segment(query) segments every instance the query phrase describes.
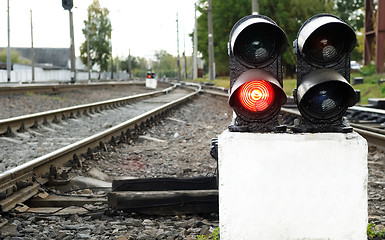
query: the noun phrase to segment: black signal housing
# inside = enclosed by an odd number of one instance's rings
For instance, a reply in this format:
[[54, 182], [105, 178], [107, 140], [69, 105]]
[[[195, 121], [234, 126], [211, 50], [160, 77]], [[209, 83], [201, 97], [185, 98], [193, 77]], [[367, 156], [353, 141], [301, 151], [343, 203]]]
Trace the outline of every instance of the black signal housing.
[[230, 79], [229, 102], [234, 111], [234, 119], [232, 123], [229, 127], [229, 131], [250, 132], [267, 132], [276, 131], [279, 125], [277, 116], [282, 105], [286, 102], [287, 98], [283, 90], [282, 53], [287, 46], [287, 39], [284, 32], [274, 21], [267, 17], [262, 15], [250, 15], [242, 18], [234, 25], [231, 31], [228, 46], [230, 73]]
[[294, 42], [294, 50], [297, 56], [297, 86], [293, 93], [294, 98], [300, 112], [303, 117], [301, 124], [295, 128], [295, 130], [307, 132], [338, 132], [351, 131], [351, 128], [343, 122], [343, 117], [346, 112], [347, 108], [356, 104], [357, 100], [356, 92], [350, 84], [350, 52], [354, 49], [356, 42], [356, 37], [353, 29], [339, 18], [330, 14], [319, 14], [310, 18], [303, 24], [298, 33], [297, 38]]

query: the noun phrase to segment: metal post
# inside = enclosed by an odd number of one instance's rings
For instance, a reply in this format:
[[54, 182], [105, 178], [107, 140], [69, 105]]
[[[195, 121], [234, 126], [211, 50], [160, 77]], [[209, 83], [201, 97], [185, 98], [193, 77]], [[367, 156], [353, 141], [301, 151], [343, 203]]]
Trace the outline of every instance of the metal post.
[[376, 72], [379, 73], [383, 73], [385, 70], [384, 64], [385, 56], [385, 0], [378, 0], [377, 3], [377, 13], [376, 34], [376, 61], [375, 59], [376, 65]]
[[259, 9], [259, 7], [258, 0], [252, 0], [252, 14], [254, 15], [258, 15]]
[[70, 25], [70, 32], [71, 44], [70, 48], [71, 64], [71, 83], [75, 83], [76, 79], [75, 62], [75, 53], [74, 40], [74, 36], [73, 19], [73, 15], [71, 10], [67, 10], [69, 11]]
[[10, 17], [9, 4], [9, 0], [7, 0], [7, 5], [8, 23], [8, 40], [7, 57], [7, 81], [10, 82], [11, 80], [11, 57], [10, 40]]
[[177, 32], [177, 62], [178, 72], [177, 76], [178, 74], [178, 79], [176, 80], [180, 81], [181, 79], [181, 69], [180, 62], [179, 47], [179, 32], [178, 17], [178, 12], [176, 16]]
[[183, 34], [184, 36], [184, 43], [183, 58], [183, 64], [184, 62], [183, 69], [184, 69], [183, 72], [183, 78], [186, 79], [187, 79], [187, 61], [185, 53], [185, 34]]
[[196, 3], [194, 4], [195, 8], [195, 12], [194, 17], [195, 15], [194, 32], [194, 40], [193, 62], [193, 78], [194, 80], [197, 79], [197, 70], [198, 72], [197, 65], [197, 20], [196, 13], [197, 9], [197, 5]]
[[111, 82], [114, 78], [113, 69], [113, 62], [112, 49], [111, 51]]
[[131, 64], [131, 60], [130, 49], [129, 49], [128, 64], [128, 71], [129, 77], [131, 80], [132, 75], [131, 77], [131, 68], [132, 68]]
[[215, 78], [214, 73], [214, 57], [213, 38], [213, 32], [212, 13], [212, 0], [208, 0], [208, 40], [209, 58], [209, 82], [214, 81]]
[[119, 71], [119, 59], [117, 55], [116, 57], [116, 73], [118, 77], [119, 75], [118, 76]]
[[35, 82], [35, 55], [33, 43], [33, 29], [32, 14], [32, 10], [30, 10], [31, 27], [31, 57], [32, 65], [31, 63], [32, 71], [32, 82]]
[[89, 35], [90, 27], [90, 14], [88, 18], [87, 29], [87, 59], [88, 75], [88, 80], [91, 80], [91, 73], [90, 56], [90, 45], [89, 41], [90, 41]]

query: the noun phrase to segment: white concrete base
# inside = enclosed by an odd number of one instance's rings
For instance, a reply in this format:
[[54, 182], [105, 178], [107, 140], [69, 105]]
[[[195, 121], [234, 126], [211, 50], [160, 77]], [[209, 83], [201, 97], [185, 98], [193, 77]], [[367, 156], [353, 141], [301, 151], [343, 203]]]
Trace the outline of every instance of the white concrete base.
[[157, 87], [157, 80], [154, 78], [150, 79], [152, 78], [148, 79], [150, 78], [146, 78], [146, 85], [144, 85], [148, 88], [156, 89]]
[[367, 240], [366, 232], [368, 216], [367, 207], [367, 141], [356, 133], [342, 134], [338, 133], [294, 134], [286, 134], [236, 133], [225, 131], [219, 137], [219, 204], [220, 234], [221, 240], [249, 240], [292, 239]]

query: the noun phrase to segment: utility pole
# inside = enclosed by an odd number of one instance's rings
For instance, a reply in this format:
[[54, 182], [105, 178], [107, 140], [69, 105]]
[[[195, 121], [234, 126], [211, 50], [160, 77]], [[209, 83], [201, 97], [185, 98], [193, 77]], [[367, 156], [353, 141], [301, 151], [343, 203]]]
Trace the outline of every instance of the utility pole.
[[32, 70], [32, 82], [35, 82], [35, 55], [33, 43], [33, 27], [32, 14], [32, 10], [30, 10], [31, 32], [31, 56], [32, 66], [31, 64]]
[[110, 64], [111, 72], [111, 81], [113, 81], [114, 77], [113, 71], [114, 69], [113, 61], [114, 61], [113, 57], [112, 48], [112, 38], [111, 36], [110, 43], [111, 43], [110, 48], [110, 56], [111, 66]]
[[131, 68], [132, 68], [131, 64], [131, 60], [130, 49], [129, 49], [128, 64], [128, 71], [129, 79], [131, 79]]
[[119, 59], [117, 54], [116, 59], [116, 72], [118, 75], [119, 69]]
[[112, 36], [110, 40], [111, 44], [110, 54], [111, 60], [111, 81], [114, 80], [114, 57], [112, 55]]
[[252, 2], [252, 15], [258, 15], [259, 9], [259, 7], [258, 0], [251, 0]]
[[183, 57], [183, 61], [184, 63], [183, 67], [184, 71], [183, 76], [184, 79], [187, 79], [187, 61], [185, 51], [185, 34], [183, 34], [184, 38], [184, 44]]
[[74, 32], [73, 21], [73, 17], [72, 10], [71, 9], [67, 11], [69, 11], [70, 25], [70, 32], [71, 44], [70, 48], [71, 64], [71, 83], [75, 83], [76, 82], [76, 78], [75, 61], [75, 55], [74, 38]]
[[194, 15], [195, 16], [194, 23], [194, 35], [193, 58], [193, 80], [197, 79], [197, 70], [198, 72], [197, 65], [197, 20], [196, 13], [197, 9], [197, 5], [195, 2], [194, 7], [195, 10]]
[[89, 36], [90, 26], [90, 22], [91, 18], [90, 17], [90, 13], [88, 17], [87, 30], [87, 59], [88, 75], [88, 80], [91, 80], [91, 73], [90, 56], [90, 45], [89, 40], [90, 40]]
[[208, 0], [208, 40], [209, 58], [209, 82], [214, 81], [215, 77], [215, 71], [214, 66], [215, 68], [214, 57], [213, 38], [213, 32], [212, 13], [212, 0]]
[[179, 47], [179, 32], [178, 17], [178, 12], [176, 15], [177, 32], [177, 59], [178, 75], [178, 81], [182, 80], [181, 79], [181, 69], [180, 62]]
[[71, 76], [71, 83], [75, 83], [76, 79], [75, 62], [75, 56], [74, 37], [73, 19], [73, 15], [71, 10], [73, 7], [73, 0], [62, 0], [62, 7], [69, 12], [70, 28], [70, 48], [71, 68], [70, 72]]
[[9, 4], [9, 0], [7, 0], [7, 5], [8, 23], [8, 40], [7, 57], [7, 81], [10, 82], [11, 80], [11, 57], [10, 40], [10, 17]]

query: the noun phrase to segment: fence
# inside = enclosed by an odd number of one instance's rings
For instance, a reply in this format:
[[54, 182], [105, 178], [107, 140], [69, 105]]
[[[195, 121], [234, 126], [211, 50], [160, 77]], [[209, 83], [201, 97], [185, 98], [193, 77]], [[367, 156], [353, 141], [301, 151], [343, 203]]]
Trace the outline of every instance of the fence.
[[[71, 74], [70, 70], [44, 70], [41, 68], [35, 68], [35, 82], [65, 82], [71, 80]], [[20, 69], [16, 70], [11, 70], [11, 83], [28, 83], [32, 82], [32, 69]], [[113, 73], [113, 80], [127, 79], [129, 78], [128, 73], [124, 72], [119, 72], [117, 73]], [[7, 70], [0, 70], [0, 83], [4, 83], [8, 82]], [[76, 72], [76, 80], [88, 80], [88, 72]], [[105, 80], [111, 80], [111, 72], [102, 72], [100, 78], [100, 79]], [[91, 72], [91, 79], [98, 79], [99, 73], [95, 72]]]

